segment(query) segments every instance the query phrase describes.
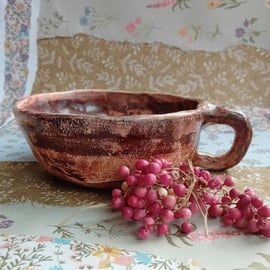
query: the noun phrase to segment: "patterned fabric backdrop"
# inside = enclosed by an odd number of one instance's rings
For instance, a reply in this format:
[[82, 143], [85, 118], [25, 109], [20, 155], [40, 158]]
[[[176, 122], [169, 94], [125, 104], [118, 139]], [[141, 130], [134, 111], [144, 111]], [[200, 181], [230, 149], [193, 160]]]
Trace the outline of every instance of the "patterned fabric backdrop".
[[36, 21], [38, 16], [38, 1], [23, 0], [21, 1], [10, 0], [6, 1], [1, 1], [0, 6], [0, 18], [0, 37], [3, 37], [0, 42], [0, 51], [3, 55], [0, 54], [0, 67], [4, 69], [4, 80], [2, 86], [0, 81], [0, 103], [0, 126], [3, 125], [12, 118], [12, 107], [16, 101], [23, 96], [31, 93], [33, 83], [35, 75], [37, 59], [36, 43], [37, 31], [37, 25]]
[[270, 0], [203, 0], [199, 1], [195, 0], [116, 0], [112, 1], [100, 0], [90, 0], [72, 1], [60, 0], [48, 1], [42, 0], [41, 5], [41, 10], [39, 24], [39, 38], [62, 36], [72, 36], [78, 33], [83, 33], [112, 40], [139, 42], [161, 42], [188, 50], [193, 50], [197, 49], [209, 51], [222, 50], [230, 46], [246, 44], [266, 49], [270, 49], [270, 34], [269, 30], [270, 20]]
[[43, 39], [38, 42], [39, 63], [37, 75], [33, 88], [33, 93], [72, 89], [89, 88], [122, 89], [126, 90], [160, 92], [203, 98], [217, 104], [255, 106], [270, 107], [270, 51], [243, 45], [228, 49], [221, 52], [185, 51], [159, 43], [151, 44], [134, 44], [108, 41], [83, 34], [79, 34], [74, 37]]

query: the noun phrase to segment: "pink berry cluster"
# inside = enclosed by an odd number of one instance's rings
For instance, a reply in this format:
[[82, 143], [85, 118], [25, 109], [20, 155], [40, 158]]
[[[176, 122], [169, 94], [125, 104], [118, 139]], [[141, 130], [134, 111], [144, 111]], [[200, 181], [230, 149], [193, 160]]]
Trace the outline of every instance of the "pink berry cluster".
[[231, 176], [212, 175], [209, 171], [192, 165], [192, 163], [188, 161], [176, 166], [175, 166], [163, 158], [154, 158], [149, 161], [144, 159], [137, 160], [133, 170], [123, 164], [119, 169], [119, 174], [124, 180], [120, 188], [116, 188], [112, 190], [112, 209], [121, 210], [122, 218], [129, 219], [142, 222], [137, 233], [139, 239], [147, 239], [151, 234], [155, 232], [159, 235], [165, 235], [169, 233], [169, 223], [177, 221], [181, 223], [181, 229], [182, 233], [187, 234], [193, 231], [193, 225], [191, 222], [192, 215], [199, 212], [202, 214], [207, 232], [207, 217], [214, 218], [220, 217], [222, 222], [226, 226], [233, 226], [246, 232], [251, 233], [259, 234], [270, 239], [270, 207], [265, 204], [251, 189], [247, 189], [242, 193], [237, 190], [234, 186], [234, 182]]

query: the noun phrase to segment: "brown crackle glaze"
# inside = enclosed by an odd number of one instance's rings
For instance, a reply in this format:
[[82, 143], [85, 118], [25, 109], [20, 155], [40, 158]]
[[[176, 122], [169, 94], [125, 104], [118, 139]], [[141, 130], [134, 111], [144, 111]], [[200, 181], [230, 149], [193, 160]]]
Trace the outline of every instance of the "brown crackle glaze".
[[[63, 179], [80, 185], [103, 188], [113, 187], [119, 185], [118, 169], [122, 164], [131, 165], [139, 158], [147, 158], [161, 156], [175, 163], [190, 159], [197, 165], [209, 169], [217, 170], [231, 167], [237, 164], [244, 156], [249, 146], [252, 136], [252, 131], [249, 121], [242, 113], [213, 105], [205, 101], [169, 95], [144, 93], [131, 93], [127, 91], [93, 90], [78, 90], [35, 95], [24, 98], [14, 106], [14, 113], [18, 122], [24, 131], [27, 139], [35, 157], [45, 169], [54, 175]], [[235, 138], [232, 146], [226, 153], [220, 156], [214, 156], [198, 153], [197, 149], [201, 128], [210, 124], [225, 124], [231, 126], [235, 132]]]

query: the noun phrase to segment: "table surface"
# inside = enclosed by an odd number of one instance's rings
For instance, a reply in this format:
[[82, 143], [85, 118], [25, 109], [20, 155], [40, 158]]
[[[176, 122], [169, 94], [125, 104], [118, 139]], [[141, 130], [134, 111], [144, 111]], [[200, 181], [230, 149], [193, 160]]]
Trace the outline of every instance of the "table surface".
[[[2, 269], [157, 269], [270, 269], [270, 240], [254, 235], [249, 235], [230, 227], [223, 227], [219, 220], [209, 220], [209, 236], [205, 235], [202, 219], [200, 215], [196, 215], [192, 220], [197, 227], [191, 234], [185, 236], [172, 229], [167, 237], [158, 237], [154, 236], [144, 242], [137, 239], [135, 233], [138, 227], [137, 223], [125, 221], [120, 216], [119, 212], [112, 212], [110, 206], [110, 192], [105, 190], [94, 190], [73, 185], [55, 178], [43, 170], [35, 160], [23, 135], [15, 121], [11, 122], [0, 130], [0, 245], [0, 249]], [[224, 173], [229, 174], [236, 178], [236, 185], [242, 189], [249, 187], [253, 189], [264, 199], [266, 203], [270, 203], [270, 183], [268, 179], [270, 174], [269, 158], [270, 154], [270, 110], [265, 108], [249, 107], [239, 107], [250, 119], [254, 133], [251, 145], [245, 157], [238, 165]], [[214, 153], [220, 153], [227, 150], [233, 139], [233, 131], [227, 127], [215, 125], [202, 131], [199, 150]]]

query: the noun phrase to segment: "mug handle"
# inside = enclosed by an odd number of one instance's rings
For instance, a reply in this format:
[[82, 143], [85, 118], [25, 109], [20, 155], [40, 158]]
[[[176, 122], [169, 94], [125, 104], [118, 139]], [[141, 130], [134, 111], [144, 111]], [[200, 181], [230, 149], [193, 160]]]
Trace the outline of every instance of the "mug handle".
[[228, 151], [221, 155], [213, 155], [203, 154], [196, 151], [193, 160], [194, 164], [203, 168], [214, 170], [219, 170], [226, 169], [230, 168], [239, 163], [246, 153], [251, 142], [252, 136], [252, 128], [250, 123], [247, 117], [241, 112], [229, 109], [222, 106], [216, 106], [212, 104], [208, 104], [207, 108], [204, 108], [203, 115], [204, 119], [202, 124], [202, 128], [211, 125], [218, 124], [222, 124], [227, 125], [233, 128], [235, 133], [234, 139], [233, 143], [231, 147]]

